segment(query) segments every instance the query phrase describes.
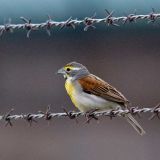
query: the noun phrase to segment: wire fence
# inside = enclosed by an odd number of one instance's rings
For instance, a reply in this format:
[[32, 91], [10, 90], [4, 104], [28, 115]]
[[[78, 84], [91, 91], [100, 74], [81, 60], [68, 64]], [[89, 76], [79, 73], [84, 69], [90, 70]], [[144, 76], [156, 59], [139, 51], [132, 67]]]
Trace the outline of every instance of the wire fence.
[[122, 109], [114, 110], [102, 111], [94, 110], [90, 112], [85, 113], [83, 112], [76, 112], [70, 111], [68, 112], [64, 107], [63, 110], [65, 112], [59, 113], [52, 113], [50, 109], [50, 106], [48, 106], [46, 111], [45, 112], [39, 111], [35, 114], [31, 113], [23, 114], [15, 115], [17, 114], [12, 114], [14, 110], [12, 109], [7, 113], [3, 115], [0, 115], [0, 121], [5, 121], [5, 126], [9, 125], [13, 127], [12, 120], [20, 120], [25, 119], [31, 126], [32, 122], [37, 122], [38, 119], [43, 119], [47, 121], [49, 121], [53, 118], [57, 118], [68, 117], [71, 119], [75, 119], [78, 124], [78, 122], [77, 117], [84, 116], [87, 118], [86, 123], [88, 123], [93, 119], [98, 120], [98, 117], [102, 116], [107, 117], [105, 116], [110, 117], [110, 119], [114, 118], [112, 117], [123, 116], [130, 113], [133, 115], [138, 115], [136, 116], [141, 117], [140, 113], [150, 113], [151, 115], [149, 118], [150, 121], [156, 117], [158, 117], [159, 120], [160, 118], [159, 114], [160, 112], [160, 105], [159, 103], [156, 107], [152, 108], [146, 108], [132, 107], [129, 109]]
[[74, 29], [76, 29], [76, 26], [83, 24], [84, 26], [84, 31], [86, 31], [90, 28], [95, 29], [95, 24], [99, 23], [103, 23], [108, 25], [106, 26], [114, 26], [118, 27], [121, 23], [123, 24], [137, 22], [137, 20], [146, 20], [148, 24], [149, 23], [153, 23], [160, 17], [160, 13], [156, 13], [153, 7], [151, 13], [144, 15], [137, 15], [136, 12], [136, 10], [133, 14], [129, 14], [124, 16], [118, 17], [113, 17], [114, 11], [110, 12], [107, 10], [105, 10], [106, 14], [106, 17], [102, 18], [96, 18], [96, 13], [92, 14], [94, 15], [90, 17], [85, 17], [84, 19], [80, 20], [76, 19], [72, 19], [72, 17], [71, 17], [65, 21], [57, 22], [59, 21], [53, 21], [49, 15], [48, 16], [48, 20], [42, 23], [32, 23], [31, 19], [28, 19], [24, 17], [20, 17], [20, 19], [25, 23], [23, 24], [12, 24], [10, 19], [2, 25], [0, 25], [0, 35], [2, 35], [7, 32], [11, 33], [15, 30], [17, 29], [18, 30], [22, 29], [27, 31], [27, 38], [31, 37], [30, 36], [30, 33], [33, 31], [41, 29], [45, 29], [48, 35], [50, 36], [51, 34], [50, 30], [55, 27], [60, 27], [60, 29], [62, 29], [66, 27], [70, 27]]

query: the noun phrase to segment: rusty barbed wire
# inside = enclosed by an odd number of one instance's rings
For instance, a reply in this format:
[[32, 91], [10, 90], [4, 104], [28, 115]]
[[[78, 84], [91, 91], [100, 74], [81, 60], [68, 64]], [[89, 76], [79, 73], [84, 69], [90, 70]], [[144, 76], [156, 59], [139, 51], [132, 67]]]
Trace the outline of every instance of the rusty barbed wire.
[[28, 19], [24, 17], [20, 17], [20, 19], [25, 23], [23, 24], [13, 24], [11, 23], [11, 19], [8, 20], [8, 22], [5, 22], [4, 25], [0, 25], [0, 36], [7, 32], [11, 33], [12, 32], [17, 29], [17, 30], [22, 29], [27, 31], [27, 38], [29, 38], [32, 31], [38, 30], [41, 29], [45, 29], [48, 35], [50, 36], [51, 34], [50, 30], [55, 27], [60, 27], [60, 29], [62, 29], [66, 27], [70, 27], [74, 29], [79, 25], [82, 24], [84, 25], [84, 31], [86, 31], [90, 28], [96, 29], [95, 24], [99, 23], [103, 23], [108, 25], [109, 26], [114, 26], [118, 27], [120, 24], [121, 23], [123, 24], [137, 22], [137, 20], [147, 20], [148, 23], [153, 23], [160, 17], [160, 13], [156, 13], [153, 7], [152, 10], [149, 14], [143, 15], [138, 15], [137, 16], [136, 11], [132, 14], [129, 14], [124, 16], [118, 17], [113, 17], [114, 11], [109, 12], [107, 9], [105, 9], [106, 15], [107, 13], [106, 17], [102, 18], [96, 18], [96, 13], [92, 14], [94, 15], [90, 17], [85, 17], [84, 19], [80, 20], [76, 19], [72, 19], [72, 17], [71, 17], [65, 21], [62, 21], [60, 22], [52, 20], [50, 16], [48, 15], [47, 14], [48, 18], [49, 19], [42, 23], [32, 23], [31, 19]]
[[151, 115], [149, 119], [150, 120], [154, 119], [156, 116], [159, 120], [160, 119], [160, 115], [159, 117], [160, 111], [160, 105], [159, 103], [156, 107], [152, 108], [144, 108], [132, 107], [129, 109], [124, 109], [126, 110], [120, 109], [115, 110], [101, 111], [93, 110], [93, 112], [86, 113], [80, 112], [75, 112], [71, 111], [69, 112], [65, 109], [63, 107], [63, 111], [65, 112], [59, 113], [53, 113], [49, 110], [51, 109], [50, 106], [48, 106], [46, 111], [45, 112], [39, 111], [35, 114], [31, 113], [15, 115], [12, 115], [12, 114], [14, 110], [12, 109], [7, 113], [3, 115], [0, 115], [0, 121], [4, 121], [6, 126], [8, 125], [13, 126], [12, 121], [12, 120], [16, 120], [23, 119], [27, 121], [31, 126], [32, 122], [38, 123], [37, 119], [43, 119], [47, 121], [49, 121], [53, 118], [57, 117], [58, 118], [64, 117], [68, 117], [71, 119], [75, 119], [77, 123], [79, 123], [78, 122], [77, 118], [81, 116], [85, 116], [85, 118], [87, 113], [87, 121], [85, 122], [89, 123], [91, 119], [99, 120], [98, 119], [98, 117], [103, 116], [108, 116], [111, 120], [113, 117], [122, 116], [122, 118], [125, 114], [129, 114], [130, 113], [133, 115], [138, 115], [142, 113], [151, 113]]

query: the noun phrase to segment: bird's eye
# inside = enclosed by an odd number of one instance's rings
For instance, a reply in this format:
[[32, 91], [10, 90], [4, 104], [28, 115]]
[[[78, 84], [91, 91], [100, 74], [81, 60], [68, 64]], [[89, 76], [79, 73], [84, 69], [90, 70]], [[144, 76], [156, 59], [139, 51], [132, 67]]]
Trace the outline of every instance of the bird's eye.
[[72, 69], [69, 68], [67, 68], [66, 71], [68, 72]]

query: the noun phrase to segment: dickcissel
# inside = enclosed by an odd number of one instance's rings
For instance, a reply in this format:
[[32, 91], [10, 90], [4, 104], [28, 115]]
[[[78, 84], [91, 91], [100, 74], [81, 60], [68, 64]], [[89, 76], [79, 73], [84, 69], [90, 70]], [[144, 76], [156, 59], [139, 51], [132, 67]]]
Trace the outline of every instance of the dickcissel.
[[[63, 75], [65, 79], [65, 87], [67, 92], [71, 99], [71, 100], [76, 107], [82, 112], [88, 112], [92, 110], [97, 109], [100, 111], [109, 110], [124, 109], [128, 108], [128, 104], [129, 102], [124, 96], [124, 95], [115, 88], [100, 78], [90, 73], [88, 69], [86, 67], [79, 63], [75, 62], [71, 62], [71, 63], [66, 64], [63, 68], [59, 69], [57, 73]], [[137, 121], [133, 118], [131, 114], [125, 114], [125, 116], [124, 116], [127, 120], [141, 136], [142, 135], [146, 132], [144, 130]]]

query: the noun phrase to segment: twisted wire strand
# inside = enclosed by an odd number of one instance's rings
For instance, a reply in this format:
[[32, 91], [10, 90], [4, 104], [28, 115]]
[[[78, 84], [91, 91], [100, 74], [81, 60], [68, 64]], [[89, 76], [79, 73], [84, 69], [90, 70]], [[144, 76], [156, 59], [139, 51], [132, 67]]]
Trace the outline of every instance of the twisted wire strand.
[[76, 19], [72, 19], [72, 17], [71, 17], [65, 21], [59, 21], [61, 22], [55, 21], [54, 22], [48, 14], [48, 19], [46, 22], [40, 23], [32, 23], [31, 20], [24, 17], [20, 17], [21, 20], [23, 20], [24, 24], [13, 24], [11, 23], [11, 19], [9, 19], [9, 21], [3, 25], [0, 25], [0, 35], [2, 35], [7, 32], [13, 32], [15, 29], [20, 30], [20, 29], [27, 30], [27, 37], [29, 38], [31, 31], [42, 29], [44, 29], [46, 30], [48, 35], [50, 36], [51, 35], [50, 30], [55, 27], [60, 27], [60, 29], [63, 29], [65, 27], [72, 27], [74, 30], [78, 25], [83, 24], [84, 26], [84, 31], [86, 31], [90, 28], [96, 29], [95, 28], [97, 27], [93, 26], [98, 23], [104, 23], [108, 25], [108, 26], [112, 25], [113, 26], [119, 26], [120, 22], [121, 22], [124, 24], [128, 23], [126, 22], [132, 23], [130, 22], [135, 22], [138, 20], [147, 20], [149, 24], [150, 23], [154, 23], [160, 16], [160, 13], [155, 13], [154, 9], [152, 7], [152, 12], [148, 14], [144, 15], [136, 15], [136, 13], [132, 14], [127, 14], [129, 15], [118, 17], [113, 17], [114, 11], [110, 12], [107, 10], [105, 10], [107, 15], [106, 17], [102, 18], [96, 18], [96, 12], [93, 16], [89, 17], [85, 17], [84, 19], [80, 20]]
[[[71, 119], [76, 119], [77, 117], [84, 116], [87, 114], [83, 112], [71, 112], [73, 111], [68, 112], [64, 109], [63, 108], [64, 112], [60, 113], [54, 113], [50, 112], [50, 105], [45, 112], [40, 111], [36, 114], [29, 113], [27, 114], [22, 114], [16, 115], [18, 114], [12, 115], [13, 109], [12, 109], [7, 113], [3, 115], [0, 115], [0, 121], [6, 121], [6, 125], [8, 125], [12, 126], [12, 120], [18, 120], [23, 119], [27, 120], [30, 124], [33, 122], [38, 122], [35, 120], [40, 119], [50, 120], [53, 118], [58, 117], [56, 118], [68, 117]], [[129, 109], [122, 110], [122, 109], [115, 110], [101, 111], [96, 111], [96, 110], [90, 113], [89, 114], [90, 120], [94, 118], [95, 119], [101, 116], [108, 116], [112, 119], [114, 117], [121, 116], [125, 116], [123, 115], [131, 113], [133, 115], [138, 115], [141, 113], [147, 113], [147, 112], [151, 113], [151, 115], [149, 119], [151, 120], [156, 117], [158, 117], [160, 120], [159, 112], [160, 114], [160, 105], [159, 103], [156, 107], [152, 108], [143, 108], [133, 107]]]

